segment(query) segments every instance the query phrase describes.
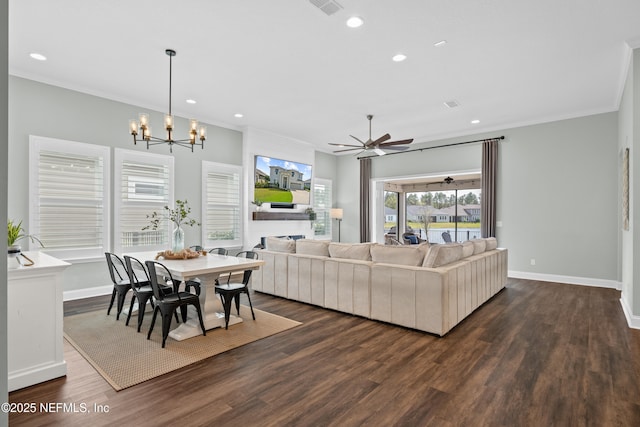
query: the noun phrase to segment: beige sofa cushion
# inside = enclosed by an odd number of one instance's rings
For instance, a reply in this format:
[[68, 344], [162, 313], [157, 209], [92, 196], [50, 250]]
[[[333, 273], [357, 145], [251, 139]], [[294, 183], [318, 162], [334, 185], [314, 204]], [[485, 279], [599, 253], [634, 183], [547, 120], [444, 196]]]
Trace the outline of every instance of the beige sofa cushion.
[[291, 253], [296, 253], [296, 241], [285, 238], [271, 237], [267, 237], [266, 242], [266, 249], [270, 251], [278, 252]]
[[480, 254], [484, 252], [486, 248], [486, 244], [485, 240], [481, 239], [474, 239], [470, 241], [472, 241], [474, 245], [474, 255]]
[[372, 261], [374, 262], [383, 263], [416, 266], [421, 266], [425, 256], [425, 251], [418, 247], [418, 245], [406, 245], [402, 246], [396, 245], [389, 245], [373, 244], [370, 249]]
[[334, 258], [353, 259], [357, 260], [370, 261], [371, 257], [370, 251], [371, 243], [360, 243], [356, 244], [342, 243], [329, 243], [329, 251], [330, 257]]
[[329, 241], [316, 240], [310, 239], [300, 239], [296, 241], [295, 252], [298, 254], [320, 256], [329, 256]]
[[466, 258], [474, 254], [475, 246], [473, 242], [468, 240], [462, 243], [462, 258]]
[[462, 245], [457, 243], [452, 243], [448, 244], [440, 244], [431, 246], [427, 255], [424, 259], [422, 266], [432, 268], [439, 267], [460, 260], [462, 257]]
[[489, 237], [484, 239], [486, 243], [486, 246], [485, 251], [488, 251], [493, 250], [497, 248], [497, 239], [494, 237]]

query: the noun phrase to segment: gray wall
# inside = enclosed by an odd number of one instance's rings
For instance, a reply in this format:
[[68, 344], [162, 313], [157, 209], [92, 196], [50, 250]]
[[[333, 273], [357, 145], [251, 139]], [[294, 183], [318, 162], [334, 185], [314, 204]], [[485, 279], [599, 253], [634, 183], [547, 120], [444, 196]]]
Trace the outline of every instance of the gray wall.
[[[6, 28], [0, 32], [0, 172], [0, 208], [0, 223], [4, 224], [7, 217], [7, 164], [8, 160], [7, 151], [8, 129], [8, 15], [8, 0], [1, 0], [0, 5], [0, 28]], [[7, 346], [7, 315], [0, 316], [0, 402], [8, 402], [8, 369]], [[0, 313], [7, 313], [7, 264], [6, 257], [0, 257], [0, 309]], [[8, 414], [0, 411], [0, 426], [8, 426]], [[6, 249], [6, 231], [0, 235], [3, 253]], [[4, 231], [4, 227], [0, 227]]]
[[[8, 214], [10, 218], [22, 219], [28, 228], [28, 157], [29, 135], [35, 135], [134, 150], [147, 151], [144, 146], [133, 146], [132, 138], [127, 131], [129, 120], [135, 118], [146, 109], [12, 76], [9, 79], [9, 155], [12, 160], [8, 170], [13, 182], [8, 191]], [[188, 200], [194, 217], [199, 219], [201, 210], [201, 160], [242, 165], [242, 133], [207, 124], [208, 135], [204, 150], [196, 147], [195, 152], [179, 147], [174, 147], [175, 167], [175, 197]], [[101, 286], [111, 284], [103, 261], [96, 263], [75, 263], [64, 273], [65, 291]], [[185, 241], [187, 245], [200, 244], [200, 227], [185, 227]], [[189, 129], [186, 119], [175, 118], [177, 131]], [[151, 114], [151, 123], [162, 123], [162, 112], [146, 111]], [[155, 146], [148, 151], [155, 153], [169, 154], [168, 146]]]
[[[591, 116], [432, 142], [412, 147], [431, 146], [505, 135], [505, 140], [500, 143], [498, 181], [497, 219], [504, 224], [496, 231], [500, 245], [509, 248], [509, 270], [517, 272], [611, 281], [619, 281], [618, 254], [618, 192], [617, 112]], [[481, 146], [476, 144], [382, 157], [373, 160], [372, 170], [373, 178], [400, 176], [414, 176], [439, 172], [472, 170], [481, 168]], [[338, 203], [346, 208], [342, 229], [343, 241], [359, 242], [358, 214], [359, 210], [358, 190], [359, 174], [358, 162], [354, 156], [343, 156], [338, 159], [338, 174], [340, 182], [337, 194]], [[536, 265], [532, 267], [530, 259], [536, 259]]]
[[[332, 180], [332, 193], [334, 201], [333, 206], [338, 208], [343, 206], [341, 206], [335, 202], [336, 198], [337, 188], [339, 181], [337, 178], [337, 157], [331, 154], [316, 151], [315, 156], [314, 171], [315, 177], [319, 178]], [[332, 240], [337, 241], [338, 239], [338, 228], [335, 220], [332, 220]]]

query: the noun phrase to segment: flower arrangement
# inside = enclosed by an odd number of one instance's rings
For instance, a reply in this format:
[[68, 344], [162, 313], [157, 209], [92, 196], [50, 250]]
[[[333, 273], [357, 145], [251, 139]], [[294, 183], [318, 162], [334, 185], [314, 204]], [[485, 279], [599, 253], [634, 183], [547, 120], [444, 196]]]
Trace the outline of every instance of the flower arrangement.
[[160, 213], [154, 211], [154, 212], [146, 217], [150, 220], [150, 224], [142, 228], [142, 230], [157, 230], [162, 220], [165, 219], [172, 221], [176, 227], [181, 227], [182, 225], [189, 226], [199, 225], [201, 224], [194, 219], [189, 217], [191, 209], [188, 205], [188, 200], [176, 200], [176, 208], [173, 209], [168, 206], [164, 206], [164, 211]]

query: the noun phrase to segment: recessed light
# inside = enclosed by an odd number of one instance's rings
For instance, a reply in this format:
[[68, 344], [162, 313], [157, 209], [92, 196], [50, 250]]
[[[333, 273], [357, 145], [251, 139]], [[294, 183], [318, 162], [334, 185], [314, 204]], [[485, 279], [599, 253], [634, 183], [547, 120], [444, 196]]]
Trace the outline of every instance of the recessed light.
[[32, 53], [31, 52], [30, 57], [36, 60], [42, 61], [46, 61], [47, 60], [46, 56], [43, 55], [39, 53]]
[[476, 124], [480, 123], [480, 120], [476, 119], [475, 119], [471, 121], [472, 124]]
[[448, 43], [447, 42], [446, 40], [442, 40], [440, 41], [439, 41], [435, 43], [434, 42], [434, 47], [440, 47]]
[[196, 104], [196, 101], [192, 99], [188, 99], [185, 101], [189, 104]]
[[238, 118], [242, 118], [243, 116], [243, 114], [241, 113], [238, 113], [234, 114], [234, 117]]
[[407, 56], [403, 54], [397, 54], [393, 56], [392, 59], [395, 62], [401, 62], [405, 60], [406, 60]]
[[362, 18], [357, 16], [352, 16], [346, 21], [346, 25], [351, 28], [357, 28], [363, 25], [364, 22]]

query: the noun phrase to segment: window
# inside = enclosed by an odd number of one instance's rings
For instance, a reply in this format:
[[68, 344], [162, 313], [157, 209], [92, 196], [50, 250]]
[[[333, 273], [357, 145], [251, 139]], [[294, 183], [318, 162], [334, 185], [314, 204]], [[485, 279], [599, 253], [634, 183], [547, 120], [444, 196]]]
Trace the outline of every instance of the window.
[[114, 194], [114, 211], [117, 219], [114, 223], [114, 251], [117, 253], [150, 250], [161, 250], [170, 246], [171, 238], [171, 224], [167, 221], [162, 222], [158, 230], [141, 230], [150, 223], [147, 216], [154, 212], [164, 212], [164, 206], [173, 206], [173, 194], [174, 158], [170, 156], [119, 149], [115, 149], [114, 158], [114, 169], [116, 180]]
[[108, 147], [34, 136], [30, 136], [30, 174], [29, 195], [30, 205], [29, 232], [38, 236], [45, 246], [47, 253], [62, 259], [76, 259], [102, 257], [109, 247], [109, 228], [110, 218], [109, 191], [110, 152]]
[[398, 218], [398, 192], [386, 191], [384, 193], [384, 218], [385, 216], [384, 231], [385, 233], [396, 234], [396, 230]]
[[330, 210], [332, 206], [332, 181], [325, 179], [315, 178], [313, 186], [313, 208], [316, 213], [316, 219], [314, 222], [314, 234], [316, 238], [323, 238], [332, 239], [332, 225], [330, 215]]
[[204, 248], [219, 247], [242, 246], [242, 226], [241, 203], [242, 181], [241, 183], [242, 167], [203, 161], [202, 166], [202, 240]]

